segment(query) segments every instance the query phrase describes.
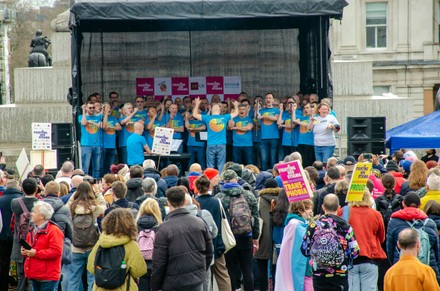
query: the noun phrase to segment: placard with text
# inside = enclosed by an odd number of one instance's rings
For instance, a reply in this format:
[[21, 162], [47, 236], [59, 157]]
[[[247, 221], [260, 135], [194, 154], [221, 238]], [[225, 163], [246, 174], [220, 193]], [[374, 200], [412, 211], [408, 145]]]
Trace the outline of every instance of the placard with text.
[[297, 161], [293, 161], [287, 163], [279, 164], [278, 167], [279, 174], [283, 184], [283, 186], [289, 201], [289, 203], [302, 200], [309, 199], [313, 196], [312, 190], [305, 174], [301, 164]]
[[354, 201], [362, 201], [367, 182], [372, 169], [372, 163], [364, 162], [366, 163], [357, 163], [353, 172], [348, 191], [346, 198], [346, 202]]

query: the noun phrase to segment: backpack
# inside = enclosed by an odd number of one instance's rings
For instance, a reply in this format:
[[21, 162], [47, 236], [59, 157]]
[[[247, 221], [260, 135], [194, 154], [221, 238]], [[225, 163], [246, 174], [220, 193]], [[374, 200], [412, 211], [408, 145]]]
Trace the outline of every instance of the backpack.
[[[426, 219], [422, 221], [420, 220], [415, 220], [412, 224], [408, 221], [405, 222], [410, 226], [410, 227], [418, 232], [420, 239], [420, 250], [417, 257], [418, 257], [419, 261], [424, 264], [429, 266], [430, 262], [430, 249], [431, 247], [428, 233], [425, 231], [425, 227], [428, 221], [428, 219]], [[421, 227], [420, 228], [416, 228], [415, 226], [419, 221], [423, 223]]]
[[336, 226], [334, 222], [332, 226], [323, 228], [322, 224], [319, 222], [317, 222], [315, 231], [311, 239], [311, 246], [310, 253], [313, 260], [314, 265], [318, 268], [338, 267], [344, 262], [345, 256], [344, 248], [342, 244], [339, 236], [336, 231]]
[[156, 234], [154, 230], [152, 229], [147, 229], [149, 230], [144, 230], [140, 231], [137, 240], [140, 250], [145, 261], [146, 260], [151, 261], [152, 259], [153, 252], [154, 248], [154, 243]]
[[18, 240], [24, 239], [25, 241], [29, 230], [29, 224], [30, 222], [31, 214], [28, 210], [23, 200], [23, 198], [19, 198], [17, 199], [21, 208], [23, 212], [20, 216], [19, 218], [18, 229]]
[[[130, 271], [126, 269], [125, 258], [125, 249], [123, 245], [113, 247], [107, 248], [102, 248], [100, 245], [97, 250], [94, 264], [95, 274], [95, 282], [96, 286], [107, 289], [114, 289], [119, 287], [123, 285]], [[127, 286], [127, 290], [129, 290], [129, 286]], [[130, 282], [129, 278], [127, 282]]]
[[230, 218], [230, 223], [231, 229], [234, 235], [246, 235], [252, 231], [252, 218], [248, 203], [245, 199], [243, 194], [240, 194], [240, 196], [232, 196], [230, 202], [229, 210]]
[[99, 233], [97, 224], [94, 219], [93, 212], [88, 214], [75, 214], [72, 221], [73, 225], [73, 242], [72, 242], [74, 246], [80, 248], [84, 248], [93, 247], [99, 238]]

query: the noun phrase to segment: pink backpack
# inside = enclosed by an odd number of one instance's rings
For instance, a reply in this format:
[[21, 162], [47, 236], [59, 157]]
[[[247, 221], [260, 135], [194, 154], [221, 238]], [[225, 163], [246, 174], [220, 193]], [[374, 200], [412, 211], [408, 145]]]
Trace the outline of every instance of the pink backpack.
[[152, 256], [153, 254], [155, 237], [156, 235], [154, 230], [150, 229], [146, 230], [144, 230], [140, 231], [137, 240], [140, 250], [144, 259], [149, 261], [152, 260]]

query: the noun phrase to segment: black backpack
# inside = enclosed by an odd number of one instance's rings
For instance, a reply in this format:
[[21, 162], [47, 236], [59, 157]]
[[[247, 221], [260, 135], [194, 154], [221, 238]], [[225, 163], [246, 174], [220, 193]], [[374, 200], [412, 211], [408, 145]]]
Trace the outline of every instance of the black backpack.
[[113, 247], [109, 248], [103, 248], [100, 246], [98, 247], [95, 259], [94, 267], [95, 271], [95, 284], [99, 287], [107, 289], [114, 289], [119, 287], [123, 285], [128, 276], [127, 290], [129, 290], [130, 279], [129, 278], [129, 270], [128, 270], [124, 260], [125, 258], [125, 249], [123, 245]]

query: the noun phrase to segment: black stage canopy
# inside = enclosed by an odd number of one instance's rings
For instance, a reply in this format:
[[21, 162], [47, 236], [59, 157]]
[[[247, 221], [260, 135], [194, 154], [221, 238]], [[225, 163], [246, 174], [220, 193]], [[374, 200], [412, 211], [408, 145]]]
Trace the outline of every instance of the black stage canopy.
[[[287, 29], [298, 29], [299, 58], [300, 91], [308, 93], [317, 93], [321, 97], [332, 97], [332, 89], [328, 32], [330, 18], [341, 19], [344, 7], [348, 5], [348, 0], [237, 0], [233, 1], [221, 0], [185, 0], [181, 1], [161, 0], [79, 0], [71, 7], [70, 26], [72, 33], [72, 77], [73, 123], [76, 130], [77, 116], [82, 113], [80, 107], [83, 102], [81, 92], [83, 74], [81, 70], [81, 54], [87, 54], [87, 47], [82, 46], [84, 34], [92, 33], [139, 32], [208, 31]], [[78, 137], [78, 130], [75, 131], [74, 137]], [[106, 69], [103, 65], [101, 70]]]

